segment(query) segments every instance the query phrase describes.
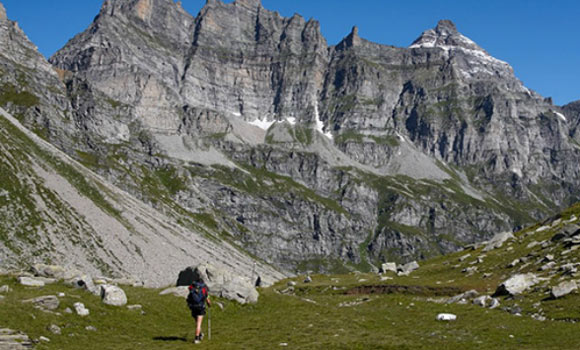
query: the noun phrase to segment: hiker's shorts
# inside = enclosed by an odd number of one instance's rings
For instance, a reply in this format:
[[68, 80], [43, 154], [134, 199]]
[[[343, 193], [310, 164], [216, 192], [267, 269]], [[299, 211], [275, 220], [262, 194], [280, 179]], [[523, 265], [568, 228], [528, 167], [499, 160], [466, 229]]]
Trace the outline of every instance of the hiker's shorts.
[[199, 316], [204, 316], [206, 315], [206, 311], [205, 308], [192, 308], [191, 310], [191, 314], [193, 318], [197, 318]]

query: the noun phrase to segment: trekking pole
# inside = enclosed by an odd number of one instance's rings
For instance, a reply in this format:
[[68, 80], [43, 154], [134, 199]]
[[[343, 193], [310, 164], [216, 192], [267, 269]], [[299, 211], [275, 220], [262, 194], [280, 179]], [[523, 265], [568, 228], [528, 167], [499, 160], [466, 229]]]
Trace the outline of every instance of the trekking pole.
[[208, 310], [208, 340], [211, 340], [211, 307], [209, 307]]

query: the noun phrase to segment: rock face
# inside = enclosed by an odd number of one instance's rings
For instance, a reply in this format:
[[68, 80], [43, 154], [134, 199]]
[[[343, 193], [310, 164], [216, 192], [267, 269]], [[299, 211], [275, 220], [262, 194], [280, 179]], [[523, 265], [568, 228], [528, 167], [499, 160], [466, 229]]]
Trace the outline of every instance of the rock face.
[[507, 280], [498, 286], [494, 295], [496, 296], [507, 295], [517, 295], [522, 293], [529, 288], [538, 283], [537, 277], [531, 273], [526, 274], [518, 274], [511, 277]]
[[[574, 105], [562, 109], [523, 86], [507, 63], [493, 57], [463, 34], [449, 21], [442, 21], [433, 29], [425, 31], [408, 49], [381, 45], [360, 38], [356, 28], [337, 45], [328, 47], [317, 22], [296, 15], [288, 19], [264, 8], [259, 1], [208, 1], [196, 18], [185, 12], [177, 2], [166, 0], [108, 0], [87, 31], [80, 33], [50, 59], [51, 69], [12, 21], [1, 22], [0, 45], [8, 48], [0, 60], [2, 71], [11, 72], [1, 77], [11, 93], [0, 103], [29, 127], [113, 184], [150, 206], [141, 210], [173, 217], [180, 238], [162, 256], [180, 255], [171, 265], [184, 267], [187, 254], [199, 257], [196, 263], [219, 260], [222, 267], [239, 265], [227, 263], [234, 249], [225, 243], [215, 255], [211, 241], [199, 237], [207, 234], [219, 241], [223, 237], [278, 268], [327, 271], [355, 265], [369, 268], [387, 261], [407, 262], [454, 250], [538, 218], [578, 197], [580, 148], [573, 142], [577, 127]], [[149, 271], [140, 260], [156, 260], [154, 244], [135, 243], [123, 217], [117, 221], [115, 236], [100, 228], [82, 237], [94, 243], [95, 255], [109, 267], [128, 256], [135, 258], [125, 269], [157, 276], [174, 276], [175, 271]], [[32, 58], [25, 60], [39, 67], [23, 73], [29, 84], [20, 83], [15, 63], [23, 60], [27, 52]], [[96, 237], [113, 246], [132, 247], [134, 243], [145, 253], [116, 251], [112, 259]], [[129, 222], [151, 236], [150, 224], [172, 237], [158, 222], [136, 225], [141, 219]], [[245, 262], [235, 271], [249, 277], [252, 263], [242, 257], [235, 258]], [[280, 275], [263, 265], [259, 277], [273, 280]], [[105, 206], [115, 217], [117, 205]]]
[[[147, 286], [162, 286], [172, 282], [170, 278], [180, 270], [171, 271], [174, 266], [182, 266], [193, 263], [211, 260], [216, 265], [242, 275], [254, 267], [269, 284], [285, 275], [262, 263], [255, 263], [254, 259], [229, 244], [209, 239], [208, 230], [180, 208], [153, 208], [151, 203], [145, 203], [111, 184], [57, 149], [54, 145], [76, 157], [80, 154], [90, 157], [87, 147], [98, 147], [99, 142], [88, 141], [82, 130], [90, 118], [75, 105], [84, 98], [72, 99], [63, 80], [69, 73], [53, 68], [26, 37], [14, 21], [0, 21], [0, 121], [0, 221], [3, 234], [0, 240], [0, 269], [8, 268], [13, 269], [24, 268], [41, 261], [49, 261], [81, 269], [86, 275], [139, 276]], [[38, 275], [49, 275], [68, 280], [67, 269], [59, 267], [39, 266]], [[99, 102], [111, 106], [108, 100], [99, 98]], [[107, 122], [95, 128], [105, 129]], [[72, 277], [83, 277], [75, 272]]]

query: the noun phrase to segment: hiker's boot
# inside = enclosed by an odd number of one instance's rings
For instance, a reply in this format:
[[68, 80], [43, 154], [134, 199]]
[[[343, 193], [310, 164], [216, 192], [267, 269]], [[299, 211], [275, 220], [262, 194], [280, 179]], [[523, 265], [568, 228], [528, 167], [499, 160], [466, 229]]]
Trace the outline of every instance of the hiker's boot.
[[204, 334], [202, 333], [200, 333], [199, 338], [200, 341], [203, 340], [204, 336]]
[[201, 336], [195, 336], [194, 342], [195, 344], [199, 344], [201, 341]]

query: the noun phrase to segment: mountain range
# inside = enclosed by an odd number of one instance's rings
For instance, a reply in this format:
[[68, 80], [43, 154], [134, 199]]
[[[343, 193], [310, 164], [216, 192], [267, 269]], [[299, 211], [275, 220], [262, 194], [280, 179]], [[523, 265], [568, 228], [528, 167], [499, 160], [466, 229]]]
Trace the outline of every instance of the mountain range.
[[580, 104], [576, 102], [560, 107], [521, 84], [508, 63], [498, 60], [460, 32], [452, 22], [444, 19], [405, 48], [377, 44], [360, 37], [356, 27], [337, 45], [329, 46], [320, 31], [320, 23], [295, 15], [287, 19], [263, 7], [259, 0], [237, 0], [231, 3], [209, 0], [195, 18], [172, 0], [106, 0], [93, 23], [47, 61], [0, 6], [0, 105], [6, 112], [1, 120], [2, 159], [0, 257], [6, 266], [48, 261], [78, 265], [91, 272], [138, 275], [154, 284], [166, 283], [165, 272], [213, 259], [243, 275], [261, 275], [269, 282], [296, 271], [370, 270], [386, 261], [404, 262], [447, 253], [546, 217], [579, 200]]

